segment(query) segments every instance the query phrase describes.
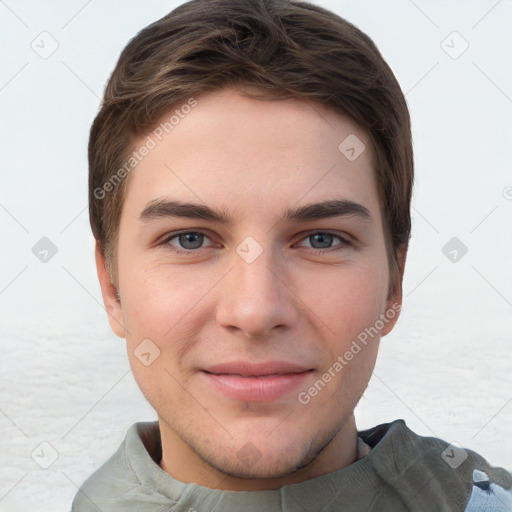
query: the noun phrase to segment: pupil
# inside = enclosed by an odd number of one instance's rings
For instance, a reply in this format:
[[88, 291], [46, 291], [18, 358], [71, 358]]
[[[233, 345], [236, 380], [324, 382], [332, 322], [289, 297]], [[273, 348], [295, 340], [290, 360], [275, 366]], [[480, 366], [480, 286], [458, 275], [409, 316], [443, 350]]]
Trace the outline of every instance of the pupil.
[[317, 239], [320, 243], [321, 244], [325, 244], [320, 248], [325, 248], [329, 246], [330, 240], [331, 242], [330, 238], [332, 238], [332, 235], [326, 234], [317, 234], [312, 236], [317, 237]]
[[[202, 238], [201, 240], [202, 235], [198, 233], [189, 233], [191, 234], [180, 235], [180, 242], [182, 245], [185, 244], [184, 248], [189, 249], [193, 249], [198, 248], [201, 246]], [[187, 243], [191, 243], [192, 247], [188, 246], [187, 247]]]

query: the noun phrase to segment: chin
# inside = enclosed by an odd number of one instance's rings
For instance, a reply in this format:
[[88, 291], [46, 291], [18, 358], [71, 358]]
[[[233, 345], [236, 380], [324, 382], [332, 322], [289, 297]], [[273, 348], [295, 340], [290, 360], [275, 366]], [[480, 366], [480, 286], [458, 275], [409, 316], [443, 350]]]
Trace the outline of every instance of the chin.
[[216, 469], [231, 477], [239, 479], [252, 479], [256, 480], [277, 479], [286, 477], [296, 472], [311, 461], [301, 461], [299, 456], [295, 458], [298, 460], [291, 460], [289, 454], [273, 453], [271, 457], [265, 454], [261, 454], [260, 459], [248, 462], [240, 461], [238, 458], [229, 460], [224, 460]]
[[[252, 437], [253, 442], [249, 441], [242, 443], [240, 448], [225, 451], [225, 455], [220, 458], [216, 454], [211, 457], [203, 457], [209, 464], [224, 474], [237, 479], [279, 479], [287, 477], [306, 467], [314, 461], [332, 438], [332, 435], [319, 436], [312, 434], [311, 438], [307, 439], [300, 437], [295, 439], [287, 435], [283, 440], [275, 439], [271, 443], [269, 438], [264, 437], [260, 438]], [[256, 446], [265, 447], [260, 450]]]

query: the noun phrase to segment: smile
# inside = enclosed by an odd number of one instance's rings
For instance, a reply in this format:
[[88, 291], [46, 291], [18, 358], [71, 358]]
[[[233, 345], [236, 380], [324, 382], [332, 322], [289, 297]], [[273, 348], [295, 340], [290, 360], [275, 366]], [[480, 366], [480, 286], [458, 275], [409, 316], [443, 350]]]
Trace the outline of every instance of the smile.
[[303, 384], [310, 375], [312, 370], [298, 365], [281, 362], [271, 362], [259, 364], [254, 364], [242, 362], [233, 362], [212, 366], [200, 372], [209, 386], [229, 397], [239, 400], [260, 402], [271, 401], [287, 396]]

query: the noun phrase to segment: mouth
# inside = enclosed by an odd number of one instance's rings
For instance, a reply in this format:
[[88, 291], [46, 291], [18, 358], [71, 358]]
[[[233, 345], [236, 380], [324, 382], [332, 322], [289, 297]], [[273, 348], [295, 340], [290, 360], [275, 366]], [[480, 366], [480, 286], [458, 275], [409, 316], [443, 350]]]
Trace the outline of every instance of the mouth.
[[205, 379], [214, 389], [231, 398], [243, 401], [266, 402], [275, 400], [288, 396], [308, 379], [313, 370], [302, 366], [290, 363], [277, 361], [272, 361], [265, 363], [259, 363], [235, 362], [216, 365], [203, 369], [200, 372]]

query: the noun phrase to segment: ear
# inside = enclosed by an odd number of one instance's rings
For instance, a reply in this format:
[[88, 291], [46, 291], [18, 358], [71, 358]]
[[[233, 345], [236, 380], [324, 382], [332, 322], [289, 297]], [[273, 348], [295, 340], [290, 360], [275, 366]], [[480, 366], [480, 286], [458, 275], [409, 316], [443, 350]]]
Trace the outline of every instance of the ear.
[[408, 244], [403, 244], [397, 251], [397, 258], [399, 270], [395, 285], [392, 293], [389, 294], [386, 304], [386, 309], [385, 313], [386, 321], [381, 333], [381, 337], [385, 336], [392, 330], [398, 319], [401, 310], [403, 294], [402, 293], [402, 285], [408, 246]]
[[108, 316], [108, 320], [112, 329], [116, 335], [124, 339], [126, 335], [123, 323], [123, 318], [121, 304], [117, 297], [117, 290], [112, 282], [111, 277], [108, 271], [104, 255], [99, 242], [96, 240], [95, 250], [95, 254], [97, 273], [100, 285], [104, 303]]

